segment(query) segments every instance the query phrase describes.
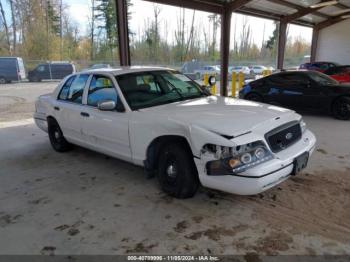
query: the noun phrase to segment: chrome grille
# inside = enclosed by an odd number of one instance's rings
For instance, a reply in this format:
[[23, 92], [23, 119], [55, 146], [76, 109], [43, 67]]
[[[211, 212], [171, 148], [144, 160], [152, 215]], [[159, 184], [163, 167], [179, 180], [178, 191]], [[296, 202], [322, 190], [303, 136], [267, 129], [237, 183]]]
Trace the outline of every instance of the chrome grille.
[[289, 147], [301, 139], [302, 133], [301, 128], [299, 122], [295, 121], [288, 123], [278, 127], [265, 134], [265, 138], [269, 145], [272, 151], [272, 152], [276, 153], [281, 151]]

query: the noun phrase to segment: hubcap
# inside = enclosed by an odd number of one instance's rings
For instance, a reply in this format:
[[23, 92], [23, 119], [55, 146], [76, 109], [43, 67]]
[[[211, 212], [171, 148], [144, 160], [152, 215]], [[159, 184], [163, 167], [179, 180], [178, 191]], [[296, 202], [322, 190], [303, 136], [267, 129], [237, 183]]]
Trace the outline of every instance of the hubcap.
[[172, 178], [175, 178], [177, 174], [176, 166], [174, 164], [170, 164], [167, 169], [167, 171], [166, 171], [168, 176]]
[[349, 115], [350, 109], [350, 105], [347, 103], [343, 103], [340, 105], [339, 112], [341, 115], [346, 116], [348, 113]]

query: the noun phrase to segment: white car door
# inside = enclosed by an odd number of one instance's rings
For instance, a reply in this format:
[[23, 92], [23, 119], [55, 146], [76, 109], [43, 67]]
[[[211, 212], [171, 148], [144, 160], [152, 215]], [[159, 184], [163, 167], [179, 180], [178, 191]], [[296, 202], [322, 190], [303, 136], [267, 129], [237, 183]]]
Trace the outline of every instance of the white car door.
[[[86, 97], [84, 103], [84, 111], [83, 131], [86, 141], [90, 147], [98, 151], [127, 161], [131, 161], [131, 152], [129, 138], [129, 116], [130, 112], [125, 111], [116, 88], [111, 78], [107, 76], [98, 74], [93, 75], [87, 88]], [[98, 109], [98, 104], [102, 101], [114, 101], [117, 105], [116, 109], [109, 111], [102, 111]]]
[[64, 83], [54, 106], [55, 112], [55, 117], [59, 124], [64, 135], [69, 141], [77, 143], [81, 145], [84, 141], [82, 133], [82, 119], [81, 113], [84, 107], [82, 105], [84, 89], [89, 78], [89, 75], [85, 74], [75, 75], [71, 77]]

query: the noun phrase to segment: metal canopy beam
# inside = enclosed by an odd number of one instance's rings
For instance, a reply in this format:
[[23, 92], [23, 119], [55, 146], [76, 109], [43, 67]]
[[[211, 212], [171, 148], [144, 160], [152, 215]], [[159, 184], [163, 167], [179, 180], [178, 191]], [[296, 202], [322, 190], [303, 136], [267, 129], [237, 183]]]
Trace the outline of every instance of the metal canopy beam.
[[127, 7], [126, 0], [115, 0], [115, 4], [117, 17], [117, 25], [118, 33], [119, 51], [120, 65], [123, 66], [130, 66], [131, 64], [130, 54], [129, 39], [128, 28]]
[[325, 28], [335, 24], [343, 21], [347, 19], [348, 18], [342, 18], [342, 17], [350, 14], [350, 12], [348, 12], [341, 15], [333, 17], [325, 21], [321, 22], [317, 24], [316, 24], [314, 28], [318, 30], [321, 30]]
[[227, 3], [225, 9], [229, 9], [230, 12], [233, 12], [247, 4], [253, 0], [236, 0], [232, 2]]
[[311, 50], [310, 62], [314, 63], [316, 59], [317, 47], [318, 43], [319, 31], [317, 28], [314, 28], [313, 31], [312, 39]]
[[[270, 19], [280, 21], [282, 17], [281, 16], [281, 15], [271, 13], [264, 11], [246, 7], [243, 7], [236, 11], [236, 12], [241, 14], [253, 16], [266, 19]], [[300, 20], [296, 20], [290, 23], [292, 23], [298, 25], [309, 27], [313, 27], [314, 25], [315, 24], [306, 21]]]
[[279, 25], [278, 36], [278, 42], [277, 63], [277, 69], [283, 69], [284, 59], [285, 48], [286, 42], [286, 37], [287, 23], [283, 21], [280, 21]]
[[221, 15], [221, 41], [220, 46], [221, 44], [220, 53], [221, 58], [220, 83], [220, 94], [223, 96], [227, 96], [228, 72], [229, 63], [230, 45], [231, 21], [232, 16], [232, 12], [233, 12], [242, 7], [253, 0], [236, 0], [225, 4], [223, 11]]
[[[289, 2], [285, 0], [266, 0], [268, 1], [277, 4], [287, 7], [295, 9], [299, 11], [301, 11], [306, 8], [304, 7], [299, 5], [291, 2]], [[329, 18], [331, 17], [327, 15], [317, 11], [317, 9], [313, 9], [314, 11], [312, 13], [317, 16], [324, 18]]]
[[282, 18], [284, 22], [289, 23], [297, 19], [309, 14], [316, 12], [318, 10], [324, 8], [322, 7], [313, 8], [309, 7], [308, 7], [301, 9], [294, 13], [290, 15], [286, 16]]
[[350, 8], [350, 7], [341, 3], [339, 3], [335, 5], [337, 7], [342, 9], [346, 9]]
[[196, 10], [208, 12], [220, 14], [223, 12], [223, 4], [220, 4], [213, 1], [212, 2], [208, 1], [194, 0], [143, 0], [146, 1], [161, 4], [163, 4], [180, 7], [185, 8], [194, 9]]
[[229, 11], [231, 10], [225, 10], [221, 15], [221, 44], [220, 42], [221, 47], [220, 54], [221, 58], [220, 83], [220, 95], [223, 96], [227, 96], [228, 71], [229, 62], [230, 44], [231, 21], [232, 14], [233, 13]]

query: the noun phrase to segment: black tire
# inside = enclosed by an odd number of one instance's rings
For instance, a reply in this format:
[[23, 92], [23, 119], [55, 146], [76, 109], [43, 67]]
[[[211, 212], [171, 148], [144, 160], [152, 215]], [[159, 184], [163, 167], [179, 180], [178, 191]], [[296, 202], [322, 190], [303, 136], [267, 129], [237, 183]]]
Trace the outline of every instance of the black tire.
[[262, 96], [256, 93], [248, 93], [245, 97], [246, 100], [248, 100], [256, 102], [263, 102], [263, 100]]
[[48, 122], [48, 133], [50, 141], [51, 144], [54, 150], [61, 153], [64, 152], [66, 152], [72, 149], [72, 144], [69, 143], [65, 138], [59, 125], [56, 120], [52, 119], [49, 119]]
[[350, 118], [350, 97], [341, 97], [334, 101], [332, 108], [332, 112], [333, 116], [337, 119], [344, 120], [349, 120]]
[[36, 76], [32, 76], [34, 77], [29, 78], [29, 81], [32, 82], [41, 82], [41, 79]]
[[159, 157], [157, 174], [159, 182], [163, 191], [170, 195], [174, 197], [183, 199], [193, 197], [198, 189], [199, 184], [198, 173], [194, 162], [193, 157], [190, 151], [185, 144], [178, 143], [173, 143], [165, 145], [161, 150]]
[[7, 82], [6, 78], [4, 77], [0, 77], [0, 84], [6, 84]]

